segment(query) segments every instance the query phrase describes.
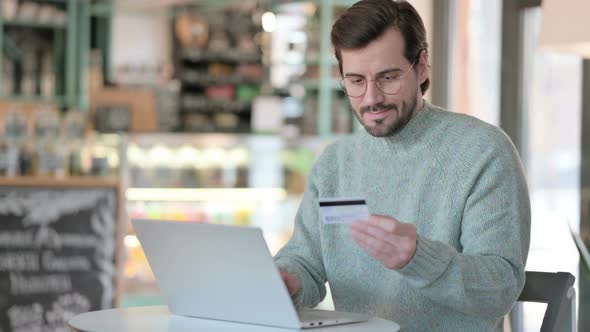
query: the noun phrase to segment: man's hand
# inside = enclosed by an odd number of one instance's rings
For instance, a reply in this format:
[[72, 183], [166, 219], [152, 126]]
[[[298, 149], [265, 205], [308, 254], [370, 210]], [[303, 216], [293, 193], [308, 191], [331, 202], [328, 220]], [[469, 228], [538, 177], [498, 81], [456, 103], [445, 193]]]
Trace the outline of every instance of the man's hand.
[[287, 288], [290, 295], [291, 296], [292, 296], [298, 291], [301, 286], [300, 282], [296, 276], [283, 271], [281, 271], [281, 276]]
[[376, 215], [370, 215], [368, 221], [356, 221], [351, 224], [351, 231], [353, 239], [368, 253], [377, 259], [386, 267], [390, 269], [401, 269], [412, 259], [416, 251], [417, 239], [417, 233], [415, 227], [410, 224], [403, 223], [391, 217]]

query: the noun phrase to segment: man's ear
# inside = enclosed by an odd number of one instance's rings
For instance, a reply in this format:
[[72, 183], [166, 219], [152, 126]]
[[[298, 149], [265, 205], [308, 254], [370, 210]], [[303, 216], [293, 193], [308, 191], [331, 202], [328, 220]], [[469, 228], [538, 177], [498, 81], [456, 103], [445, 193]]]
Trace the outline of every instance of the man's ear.
[[429, 54], [427, 50], [422, 50], [420, 53], [418, 66], [418, 79], [420, 83], [420, 85], [426, 81], [429, 77], [430, 72], [429, 59]]

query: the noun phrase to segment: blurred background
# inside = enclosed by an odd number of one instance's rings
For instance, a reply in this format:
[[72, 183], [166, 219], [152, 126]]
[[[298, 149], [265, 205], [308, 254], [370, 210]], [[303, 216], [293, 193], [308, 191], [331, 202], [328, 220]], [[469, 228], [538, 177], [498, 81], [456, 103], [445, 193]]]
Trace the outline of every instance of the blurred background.
[[[0, 331], [32, 331], [38, 328], [65, 329], [66, 318], [83, 311], [164, 303], [130, 223], [130, 218], [159, 219], [262, 227], [272, 255], [286, 243], [292, 232], [294, 216], [306, 184], [306, 177], [317, 155], [333, 140], [361, 129], [339, 84], [337, 63], [328, 38], [333, 21], [355, 0], [0, 0], [0, 274], [0, 309]], [[526, 170], [532, 205], [532, 242], [526, 270], [571, 272], [577, 277], [579, 331], [590, 331], [590, 274], [578, 251], [582, 242], [590, 243], [590, 61], [590, 24], [583, 14], [590, 12], [588, 0], [412, 0], [429, 33], [432, 85], [425, 98], [454, 112], [467, 113], [504, 129], [519, 150]], [[519, 331], [538, 331], [545, 305], [519, 305], [515, 328]], [[105, 197], [84, 201], [79, 198], [95, 189], [106, 191]], [[64, 197], [72, 193], [71, 205], [54, 204], [55, 197]], [[49, 281], [61, 286], [50, 290], [40, 285]], [[31, 216], [46, 215], [38, 224], [31, 224]], [[320, 306], [331, 309], [330, 295]], [[102, 220], [104, 229], [99, 233], [96, 220]]]

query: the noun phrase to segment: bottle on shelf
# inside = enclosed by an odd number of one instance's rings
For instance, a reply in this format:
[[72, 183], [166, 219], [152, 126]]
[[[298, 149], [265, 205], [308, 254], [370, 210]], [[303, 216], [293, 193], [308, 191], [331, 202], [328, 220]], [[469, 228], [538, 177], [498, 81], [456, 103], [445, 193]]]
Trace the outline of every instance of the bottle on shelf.
[[36, 74], [36, 66], [35, 51], [33, 47], [27, 46], [26, 51], [24, 51], [24, 58], [22, 64], [22, 71], [23, 71], [21, 83], [21, 93], [27, 96], [31, 96], [35, 94], [36, 82], [35, 78]]
[[42, 97], [50, 98], [55, 96], [55, 82], [54, 59], [52, 51], [47, 51], [43, 57], [41, 61], [40, 92]]
[[13, 61], [7, 57], [3, 57], [2, 64], [2, 72], [0, 78], [0, 96], [5, 96], [10, 95], [14, 93], [14, 70], [15, 66]]

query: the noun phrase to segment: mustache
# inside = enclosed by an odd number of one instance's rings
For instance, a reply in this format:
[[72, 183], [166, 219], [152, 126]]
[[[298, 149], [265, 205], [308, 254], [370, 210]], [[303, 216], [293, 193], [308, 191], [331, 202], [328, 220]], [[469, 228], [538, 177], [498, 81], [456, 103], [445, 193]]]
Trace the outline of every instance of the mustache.
[[365, 106], [360, 109], [361, 113], [380, 111], [397, 110], [399, 107], [395, 104], [376, 104], [378, 105]]

